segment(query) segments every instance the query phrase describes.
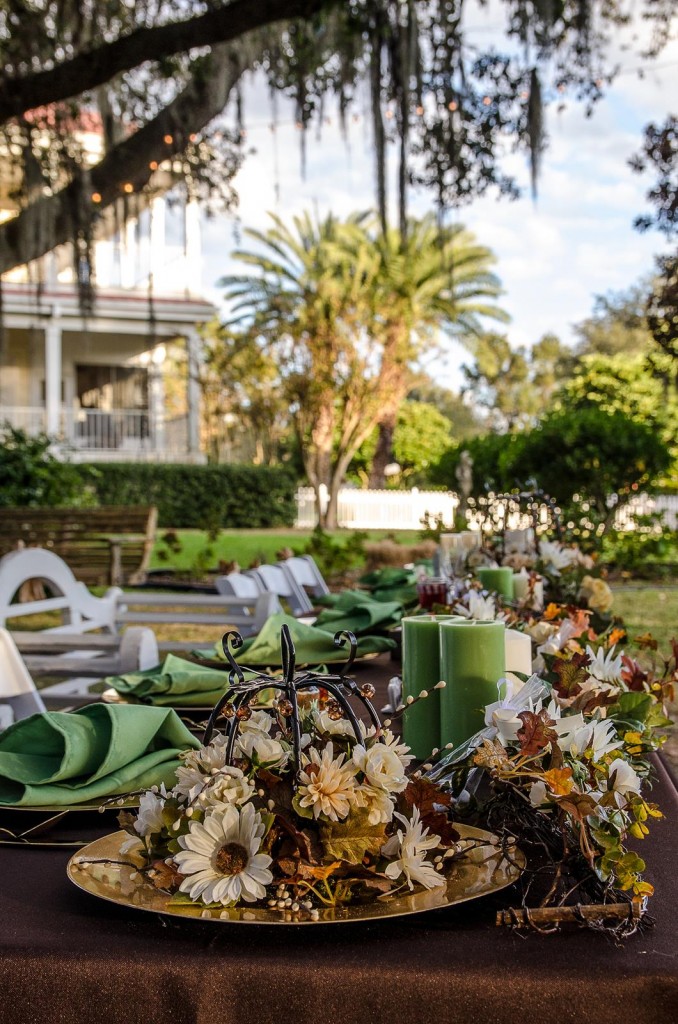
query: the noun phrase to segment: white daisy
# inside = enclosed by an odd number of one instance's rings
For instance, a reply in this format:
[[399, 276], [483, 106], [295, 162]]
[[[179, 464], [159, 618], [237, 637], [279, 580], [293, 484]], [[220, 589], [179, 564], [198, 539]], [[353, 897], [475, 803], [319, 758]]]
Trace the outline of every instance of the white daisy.
[[189, 834], [178, 837], [182, 850], [173, 857], [183, 877], [179, 890], [188, 893], [192, 900], [202, 900], [206, 903], [234, 904], [241, 899], [252, 902], [265, 896], [265, 887], [273, 880], [269, 867], [272, 857], [258, 852], [266, 829], [261, 817], [250, 802], [240, 810], [232, 804], [206, 815], [203, 823], [191, 822]]
[[392, 745], [378, 742], [368, 748], [362, 745], [355, 745], [352, 754], [352, 761], [356, 769], [364, 773], [367, 784], [376, 788], [380, 788], [389, 793], [401, 792], [407, 787], [408, 781], [405, 775], [405, 768], [399, 755]]
[[316, 747], [310, 748], [310, 759], [306, 759], [304, 768], [300, 771], [298, 791], [299, 803], [301, 807], [310, 807], [316, 819], [322, 814], [331, 820], [336, 821], [346, 817], [352, 805], [356, 805], [357, 800], [355, 774], [355, 767], [351, 762], [344, 764], [345, 754], [341, 752], [335, 760], [333, 756], [333, 746], [330, 742], [324, 749], [321, 756]]
[[484, 597], [475, 590], [471, 590], [468, 595], [468, 609], [470, 614], [470, 618], [485, 621], [494, 620], [496, 615], [496, 603], [494, 598], [490, 596]]
[[398, 829], [395, 835], [390, 838], [382, 848], [382, 853], [388, 857], [397, 856], [397, 859], [388, 864], [385, 870], [386, 876], [394, 880], [404, 874], [409, 888], [413, 889], [416, 882], [428, 889], [447, 884], [446, 880], [441, 874], [436, 872], [433, 865], [425, 859], [427, 851], [435, 848], [439, 845], [440, 837], [436, 835], [428, 835], [428, 828], [423, 828], [420, 818], [418, 808], [414, 807], [411, 820], [397, 812], [393, 815], [402, 822], [406, 829]]
[[567, 748], [572, 756], [577, 757], [585, 751], [591, 748], [593, 760], [597, 761], [613, 750], [623, 746], [623, 741], [618, 738], [616, 731], [612, 722], [608, 721], [596, 721], [592, 723], [587, 723], [577, 729], [563, 746]]

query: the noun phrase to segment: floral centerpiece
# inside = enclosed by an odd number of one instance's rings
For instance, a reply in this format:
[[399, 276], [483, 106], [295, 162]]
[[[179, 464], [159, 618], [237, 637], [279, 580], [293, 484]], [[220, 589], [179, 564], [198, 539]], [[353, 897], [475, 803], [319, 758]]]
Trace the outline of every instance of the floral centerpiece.
[[[263, 675], [247, 683], [232, 658], [231, 686], [214, 711], [202, 749], [185, 753], [172, 789], [157, 788], [142, 794], [138, 816], [123, 812], [119, 820], [130, 836], [120, 853], [132, 857], [151, 883], [183, 900], [207, 907], [256, 904], [316, 920], [322, 906], [372, 900], [385, 893], [436, 888], [446, 885], [446, 869], [465, 848], [447, 813], [451, 798], [435, 784], [409, 772], [413, 756], [387, 727], [382, 728], [369, 700], [375, 689], [368, 683], [359, 688], [345, 676], [295, 677], [288, 647], [284, 682], [277, 681], [278, 695], [271, 707], [254, 708], [256, 694], [273, 681]], [[368, 727], [357, 719], [344, 693], [361, 700], [372, 722]], [[225, 725], [224, 733], [212, 731], [216, 722]], [[319, 681], [326, 689], [318, 690], [312, 684]]]
[[[541, 879], [547, 880], [538, 900], [543, 904], [609, 902], [626, 895], [634, 900], [651, 894], [652, 886], [643, 878], [644, 862], [627, 841], [644, 839], [651, 821], [663, 817], [660, 810], [643, 792], [653, 772], [649, 754], [658, 749], [665, 739], [662, 730], [669, 724], [664, 705], [673, 698], [678, 672], [678, 643], [668, 658], [655, 657], [647, 668], [616, 649], [624, 631], [612, 630], [600, 638], [588, 630], [588, 613], [574, 609], [558, 623], [557, 631], [562, 634], [548, 651], [546, 640], [541, 649], [542, 669], [516, 693], [486, 708], [486, 728], [463, 748], [448, 755], [429, 774], [430, 779], [450, 791], [457, 820], [482, 820], [484, 827], [513, 836], [528, 853], [532, 869], [526, 873], [525, 901], [535, 905]], [[648, 636], [644, 644], [656, 652], [656, 643]]]

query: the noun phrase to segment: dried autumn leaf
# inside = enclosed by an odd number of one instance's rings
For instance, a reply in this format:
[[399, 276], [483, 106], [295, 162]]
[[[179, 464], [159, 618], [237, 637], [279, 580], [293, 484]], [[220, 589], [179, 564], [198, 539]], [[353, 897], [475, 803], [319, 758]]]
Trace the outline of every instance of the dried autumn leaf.
[[622, 655], [622, 660], [623, 668], [621, 674], [621, 678], [629, 690], [636, 691], [643, 691], [648, 677], [647, 673], [643, 671], [638, 662], [626, 655]]
[[518, 716], [523, 723], [522, 728], [518, 730], [517, 737], [521, 745], [521, 753], [525, 756], [532, 756], [538, 754], [551, 743], [557, 743], [557, 734], [553, 728], [554, 722], [550, 717], [547, 711], [544, 709], [537, 714], [529, 711], [520, 712]]
[[336, 860], [331, 863], [326, 865], [313, 865], [303, 862], [299, 862], [297, 869], [297, 877], [302, 880], [313, 880], [324, 881], [333, 874], [342, 866], [341, 860]]
[[422, 820], [425, 825], [428, 829], [430, 834], [438, 835], [441, 847], [448, 847], [459, 841], [460, 837], [460, 833], [456, 830], [451, 820], [444, 811], [428, 813]]
[[551, 621], [555, 619], [560, 615], [561, 611], [560, 606], [552, 602], [551, 601], [546, 608], [543, 614], [543, 618], [547, 621]]
[[334, 822], [321, 826], [321, 840], [325, 857], [337, 860], [345, 860], [351, 863], [361, 863], [367, 853], [377, 854], [387, 839], [384, 824], [370, 825], [368, 821], [369, 813], [363, 809], [355, 812], [344, 822]]
[[450, 806], [451, 796], [429, 780], [422, 777], [411, 779], [402, 795], [405, 802], [409, 807], [417, 806], [422, 818], [426, 815], [434, 812], [434, 805]]
[[616, 626], [610, 633], [608, 639], [608, 646], [612, 648], [626, 638], [626, 631]]
[[497, 740], [491, 741], [487, 739], [483, 739], [482, 743], [477, 749], [473, 759], [474, 764], [480, 767], [492, 770], [501, 771], [511, 770], [513, 766], [511, 761], [507, 754], [505, 748]]
[[650, 649], [656, 651], [658, 647], [658, 642], [649, 631], [640, 636], [636, 637], [634, 641], [638, 646], [644, 649]]
[[590, 796], [576, 792], [572, 792], [564, 796], [554, 798], [556, 803], [569, 815], [576, 821], [583, 822], [585, 818], [595, 813], [597, 807], [596, 803]]
[[154, 887], [165, 890], [175, 888], [179, 885], [183, 877], [172, 863], [171, 865], [166, 864], [164, 860], [159, 859], [153, 861], [149, 871], [148, 876]]
[[553, 794], [562, 796], [568, 794], [572, 791], [574, 784], [572, 769], [569, 767], [555, 768], [544, 772], [543, 777]]
[[554, 677], [553, 685], [559, 696], [566, 699], [577, 696], [580, 692], [589, 675], [588, 668], [591, 659], [585, 654], [574, 653], [570, 659], [555, 657], [550, 669]]

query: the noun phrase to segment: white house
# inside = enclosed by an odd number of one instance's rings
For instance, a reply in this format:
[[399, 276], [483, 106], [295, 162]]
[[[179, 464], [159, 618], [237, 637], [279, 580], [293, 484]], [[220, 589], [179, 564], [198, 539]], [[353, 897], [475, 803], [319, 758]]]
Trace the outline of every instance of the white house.
[[[65, 251], [50, 253], [42, 262], [39, 285], [35, 268], [20, 268], [3, 277], [3, 336], [0, 342], [0, 421], [36, 434], [43, 431], [60, 437], [74, 460], [143, 460], [189, 462], [205, 461], [200, 449], [199, 339], [196, 326], [214, 317], [215, 307], [201, 296], [201, 251], [199, 209], [189, 202], [168, 220], [166, 200], [159, 194], [122, 228], [95, 242], [96, 299], [93, 315], [83, 319], [73, 270]], [[188, 369], [184, 400], [174, 401], [175, 413], [169, 416], [165, 399], [167, 347], [177, 342], [186, 346]], [[168, 244], [167, 225], [180, 229], [176, 244]], [[11, 214], [5, 201], [5, 216]]]

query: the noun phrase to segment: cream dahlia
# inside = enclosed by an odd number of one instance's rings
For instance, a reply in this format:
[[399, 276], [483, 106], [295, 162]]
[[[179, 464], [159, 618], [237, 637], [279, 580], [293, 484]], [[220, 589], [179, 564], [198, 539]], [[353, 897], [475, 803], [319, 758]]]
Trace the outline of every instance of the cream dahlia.
[[315, 747], [310, 748], [310, 756], [299, 774], [298, 801], [300, 807], [308, 807], [312, 809], [313, 816], [317, 818], [322, 814], [334, 821], [345, 818], [356, 801], [355, 767], [352, 763], [344, 764], [345, 754], [341, 753], [334, 760], [332, 743], [328, 743], [321, 755]]

